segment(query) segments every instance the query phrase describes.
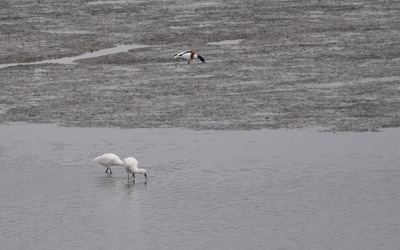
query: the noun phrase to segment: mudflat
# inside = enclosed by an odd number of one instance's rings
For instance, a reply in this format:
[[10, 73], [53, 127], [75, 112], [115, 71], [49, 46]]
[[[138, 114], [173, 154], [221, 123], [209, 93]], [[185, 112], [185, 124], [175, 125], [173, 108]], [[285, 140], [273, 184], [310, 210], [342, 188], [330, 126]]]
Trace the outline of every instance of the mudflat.
[[[372, 1], [260, 1], [193, 1], [168, 0], [162, 1], [93, 1], [39, 0], [35, 1], [7, 0], [0, 3], [0, 122], [56, 123], [63, 126], [139, 128], [174, 127], [194, 129], [249, 130], [267, 128], [301, 128], [318, 126], [327, 131], [371, 131], [400, 126], [400, 28], [399, 1], [376, 2]], [[47, 60], [75, 57], [122, 45], [141, 45], [138, 48], [75, 60], [70, 63], [50, 63], [28, 64]], [[193, 50], [206, 59], [205, 63], [195, 59], [190, 63], [174, 60], [173, 55], [186, 50]]]

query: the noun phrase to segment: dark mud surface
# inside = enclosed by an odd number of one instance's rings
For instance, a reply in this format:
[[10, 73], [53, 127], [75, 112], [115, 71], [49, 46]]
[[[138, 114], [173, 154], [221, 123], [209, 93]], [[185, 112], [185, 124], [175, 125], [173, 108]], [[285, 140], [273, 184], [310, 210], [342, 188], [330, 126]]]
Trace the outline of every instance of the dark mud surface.
[[[375, 131], [383, 128], [400, 126], [400, 1], [296, 1], [292, 0], [252, 1], [183, 1], [178, 0], [152, 1], [115, 1], [7, 0], [0, 3], [0, 64], [25, 63], [80, 55], [124, 44], [148, 45], [148, 47], [76, 61], [71, 64], [41, 64], [4, 67], [0, 69], [0, 122], [56, 123], [63, 126], [136, 128], [177, 127], [196, 129], [246, 130], [266, 128], [301, 128], [317, 126], [329, 131]], [[206, 58], [206, 64], [195, 60], [189, 65], [183, 61], [175, 61], [172, 55], [189, 48]]]

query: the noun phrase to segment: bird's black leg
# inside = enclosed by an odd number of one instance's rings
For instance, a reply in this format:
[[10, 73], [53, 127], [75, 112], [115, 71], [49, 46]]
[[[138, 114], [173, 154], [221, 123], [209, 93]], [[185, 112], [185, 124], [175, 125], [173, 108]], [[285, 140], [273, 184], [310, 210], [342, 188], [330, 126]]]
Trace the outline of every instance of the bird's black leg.
[[108, 173], [108, 169], [109, 169], [107, 166], [105, 173]]

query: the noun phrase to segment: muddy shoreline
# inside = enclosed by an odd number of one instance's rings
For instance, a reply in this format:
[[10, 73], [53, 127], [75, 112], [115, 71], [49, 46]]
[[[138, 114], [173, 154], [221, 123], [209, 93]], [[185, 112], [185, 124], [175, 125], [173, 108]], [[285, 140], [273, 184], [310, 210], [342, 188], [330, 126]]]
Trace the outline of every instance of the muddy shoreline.
[[[129, 1], [22, 1], [2, 1], [1, 6], [0, 64], [25, 63], [80, 55], [124, 44], [148, 45], [148, 47], [76, 61], [71, 64], [45, 64], [13, 66], [0, 69], [0, 122], [56, 123], [62, 126], [140, 128], [177, 127], [200, 130], [204, 129], [239, 130], [320, 127], [327, 131], [375, 131], [385, 128], [400, 126], [400, 30], [399, 1], [380, 3], [360, 1], [348, 3], [341, 1], [222, 1], [155, 1], [147, 2]], [[175, 61], [172, 55], [189, 48], [206, 58], [206, 64], [195, 60], [189, 65], [182, 61]]]

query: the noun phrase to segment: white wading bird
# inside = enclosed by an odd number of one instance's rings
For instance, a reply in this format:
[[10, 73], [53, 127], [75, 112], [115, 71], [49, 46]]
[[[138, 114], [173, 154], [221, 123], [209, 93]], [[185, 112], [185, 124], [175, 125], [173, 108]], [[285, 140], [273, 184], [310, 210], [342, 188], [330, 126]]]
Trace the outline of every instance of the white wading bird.
[[105, 173], [107, 173], [109, 169], [110, 170], [110, 174], [112, 174], [111, 167], [112, 166], [122, 166], [123, 164], [123, 162], [117, 155], [110, 153], [107, 154], [104, 154], [94, 159], [93, 162], [95, 162], [106, 167], [106, 169]]
[[147, 183], [148, 179], [147, 174], [145, 169], [142, 169], [138, 168], [138, 162], [135, 158], [131, 157], [130, 157], [123, 159], [123, 165], [125, 168], [127, 172], [128, 176], [128, 182], [129, 180], [129, 173], [132, 173], [133, 179], [134, 182], [135, 180], [135, 174], [143, 174], [145, 178], [145, 183]]
[[188, 62], [189, 65], [191, 63], [189, 62], [193, 59], [197, 58], [203, 62], [204, 64], [205, 60], [202, 56], [201, 56], [197, 54], [193, 51], [186, 51], [179, 53], [175, 55], [174, 56], [175, 59], [180, 59], [187, 60]]

